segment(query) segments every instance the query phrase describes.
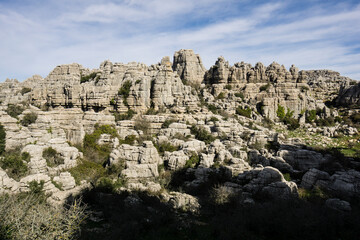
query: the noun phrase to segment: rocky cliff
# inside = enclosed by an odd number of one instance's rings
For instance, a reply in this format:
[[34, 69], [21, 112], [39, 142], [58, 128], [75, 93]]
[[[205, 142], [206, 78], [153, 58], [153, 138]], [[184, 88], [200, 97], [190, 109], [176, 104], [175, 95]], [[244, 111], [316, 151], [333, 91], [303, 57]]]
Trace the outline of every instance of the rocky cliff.
[[[205, 70], [200, 57], [191, 50], [181, 50], [175, 53], [172, 64], [169, 57], [164, 57], [159, 63], [150, 66], [140, 63], [113, 63], [108, 60], [101, 63], [98, 69], [88, 69], [76, 63], [58, 66], [45, 78], [36, 75], [23, 82], [8, 80], [0, 84], [0, 123], [5, 145], [0, 155], [0, 192], [15, 193], [31, 191], [31, 182], [41, 182], [51, 204], [63, 203], [70, 195], [78, 194], [83, 189], [98, 189], [109, 192], [128, 192], [129, 196], [124, 204], [139, 204], [138, 199], [131, 194], [138, 191], [147, 191], [173, 210], [196, 214], [207, 204], [223, 205], [235, 200], [242, 207], [273, 200], [305, 199], [305, 194], [321, 194], [321, 199], [327, 207], [343, 213], [351, 211], [353, 205], [360, 197], [360, 166], [359, 117], [356, 111], [360, 103], [360, 85], [336, 72], [325, 70], [301, 71], [293, 65], [287, 70], [284, 66], [274, 62], [267, 67], [258, 62], [255, 66], [242, 62], [231, 65], [221, 56], [209, 70]], [[356, 107], [348, 111], [328, 104], [332, 102]], [[17, 161], [12, 166], [8, 161]]]

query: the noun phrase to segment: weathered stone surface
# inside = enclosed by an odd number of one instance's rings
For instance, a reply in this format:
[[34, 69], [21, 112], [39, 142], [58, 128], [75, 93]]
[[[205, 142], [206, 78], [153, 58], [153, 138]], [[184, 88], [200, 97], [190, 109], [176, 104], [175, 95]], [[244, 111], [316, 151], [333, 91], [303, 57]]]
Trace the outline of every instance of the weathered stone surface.
[[158, 165], [163, 162], [158, 153], [156, 149], [151, 141], [145, 141], [141, 147], [133, 146], [125, 144], [121, 145], [116, 149], [114, 149], [110, 155], [110, 164], [117, 164], [121, 161], [125, 161], [125, 169], [120, 173], [125, 177], [134, 180], [144, 178], [153, 178], [159, 176], [158, 169]]
[[181, 168], [185, 166], [187, 160], [189, 160], [189, 156], [186, 155], [183, 150], [179, 150], [181, 151], [167, 152], [165, 152], [163, 160], [168, 162], [168, 166], [170, 170], [176, 170]]
[[2, 169], [0, 167], [0, 194], [3, 193], [15, 193], [19, 191], [20, 184], [16, 181], [8, 176], [6, 172]]
[[341, 212], [350, 212], [351, 210], [351, 206], [349, 202], [345, 201], [335, 198], [331, 198], [326, 200], [325, 205], [330, 208]]
[[360, 105], [360, 83], [358, 83], [354, 85], [346, 85], [342, 86], [339, 92], [339, 94], [335, 100], [336, 103], [346, 106], [351, 105]]
[[339, 196], [340, 196], [345, 199], [350, 199], [356, 197], [360, 197], [360, 172], [357, 171], [352, 169], [352, 170], [337, 172], [331, 176], [329, 182], [327, 186], [327, 189], [331, 191], [334, 195]]
[[175, 192], [171, 192], [168, 194], [170, 195], [165, 197], [169, 199], [168, 201], [171, 206], [176, 209], [180, 209], [184, 211], [196, 212], [199, 210], [200, 206], [199, 202], [198, 204], [198, 199], [190, 195], [183, 193]]
[[58, 176], [56, 176], [52, 179], [61, 186], [64, 191], [69, 190], [75, 187], [76, 185], [75, 180], [71, 175], [69, 172], [63, 172]]
[[312, 168], [303, 175], [301, 185], [303, 188], [310, 189], [314, 186], [316, 186], [316, 182], [319, 180], [327, 181], [330, 179], [330, 175], [326, 172], [324, 172], [314, 168]]
[[312, 168], [319, 168], [321, 164], [327, 161], [329, 156], [324, 156], [320, 153], [313, 151], [305, 150], [301, 149], [296, 151], [280, 150], [277, 154], [281, 157], [294, 168], [300, 170], [304, 171], [308, 170]]
[[188, 50], [182, 49], [179, 51], [175, 52], [173, 64], [173, 70], [176, 71], [182, 80], [190, 84], [192, 83], [195, 84], [200, 84], [202, 83], [204, 79], [204, 75], [206, 70], [202, 63], [202, 61], [199, 55], [195, 54], [194, 54], [193, 50], [187, 49]]

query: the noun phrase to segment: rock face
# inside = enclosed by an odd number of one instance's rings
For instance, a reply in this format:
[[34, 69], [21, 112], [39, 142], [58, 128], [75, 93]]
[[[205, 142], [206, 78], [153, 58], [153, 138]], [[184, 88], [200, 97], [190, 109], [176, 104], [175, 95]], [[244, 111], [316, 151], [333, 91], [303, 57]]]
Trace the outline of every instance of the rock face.
[[149, 179], [154, 178], [159, 176], [158, 169], [158, 165], [162, 164], [162, 160], [159, 155], [156, 149], [151, 141], [145, 141], [141, 147], [133, 146], [125, 144], [120, 146], [116, 149], [114, 149], [110, 155], [110, 164], [119, 164], [123, 161], [125, 165], [125, 169], [121, 173], [124, 177], [130, 180], [145, 179]]
[[346, 106], [351, 105], [360, 105], [360, 83], [357, 83], [357, 84], [350, 86], [343, 86], [340, 90], [338, 97], [335, 100], [336, 103], [342, 105]]
[[182, 80], [188, 83], [198, 84], [202, 83], [204, 79], [204, 75], [206, 70], [202, 63], [202, 61], [199, 55], [195, 54], [194, 54], [193, 50], [186, 50], [182, 49], [179, 51], [175, 52], [174, 56], [173, 67], [172, 67], [174, 71], [176, 71]]

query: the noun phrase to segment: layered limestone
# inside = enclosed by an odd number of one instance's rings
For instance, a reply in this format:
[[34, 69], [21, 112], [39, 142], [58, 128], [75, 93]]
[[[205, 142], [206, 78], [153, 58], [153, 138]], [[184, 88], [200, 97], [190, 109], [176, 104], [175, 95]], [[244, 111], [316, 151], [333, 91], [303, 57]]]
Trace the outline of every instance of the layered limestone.
[[206, 70], [202, 63], [202, 61], [199, 55], [194, 53], [193, 50], [189, 49], [185, 50], [186, 49], [182, 49], [174, 53], [173, 67], [172, 65], [172, 67], [175, 72], [177, 72], [181, 79], [187, 83], [192, 84], [200, 84], [202, 83], [204, 79], [204, 75]]
[[357, 84], [349, 86], [343, 86], [340, 90], [339, 94], [335, 100], [336, 103], [340, 105], [346, 106], [353, 105], [360, 105], [360, 83], [357, 83]]

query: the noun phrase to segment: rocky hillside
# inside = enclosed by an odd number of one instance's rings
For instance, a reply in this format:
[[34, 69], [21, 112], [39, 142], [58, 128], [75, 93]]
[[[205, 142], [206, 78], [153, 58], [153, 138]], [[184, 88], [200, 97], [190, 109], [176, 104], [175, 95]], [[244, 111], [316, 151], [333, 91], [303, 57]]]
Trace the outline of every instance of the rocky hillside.
[[[225, 217], [220, 214], [222, 208], [246, 209], [240, 215], [247, 218], [250, 210], [267, 219], [264, 203], [289, 202], [289, 214], [294, 214], [291, 204], [298, 204], [299, 208], [310, 214], [316, 224], [328, 229], [332, 223], [323, 220], [324, 215], [311, 215], [326, 211], [328, 218], [341, 223], [351, 216], [350, 226], [356, 225], [360, 196], [360, 120], [359, 83], [330, 70], [299, 71], [293, 64], [288, 71], [284, 66], [274, 62], [267, 67], [258, 62], [255, 66], [242, 62], [231, 65], [221, 56], [208, 71], [203, 65], [200, 57], [191, 50], [181, 50], [175, 53], [172, 63], [169, 57], [164, 57], [160, 63], [149, 66], [134, 62], [126, 64], [103, 61], [98, 69], [88, 69], [76, 63], [56, 67], [46, 78], [36, 75], [23, 82], [8, 80], [0, 84], [0, 192], [14, 194], [33, 192], [34, 182], [41, 184], [41, 191], [46, 194], [46, 203], [60, 206], [76, 196], [83, 196], [93, 210], [82, 231], [82, 239], [97, 235], [110, 240], [115, 236], [131, 239], [123, 228], [128, 227], [140, 236], [154, 237], [151, 228], [160, 224], [158, 217], [170, 213], [174, 216], [166, 221], [167, 230], [179, 240], [177, 229], [185, 229], [187, 236], [206, 236], [209, 232], [227, 240], [226, 230], [217, 228], [227, 222]], [[274, 235], [282, 233], [294, 240], [292, 228], [303, 239], [313, 239], [297, 228], [305, 216], [295, 224], [280, 228]], [[247, 238], [262, 239], [268, 232], [254, 232], [244, 223], [238, 223]], [[341, 224], [335, 234], [328, 232], [329, 239], [357, 235], [353, 228], [350, 235]], [[144, 225], [142, 216], [132, 216], [131, 210], [142, 210], [149, 222]], [[122, 203], [112, 210], [101, 203], [115, 204]], [[121, 218], [131, 221], [130, 227], [124, 224]], [[121, 217], [114, 218], [112, 211], [118, 211]], [[277, 209], [274, 204], [268, 209]], [[221, 219], [223, 224], [215, 223]]]

